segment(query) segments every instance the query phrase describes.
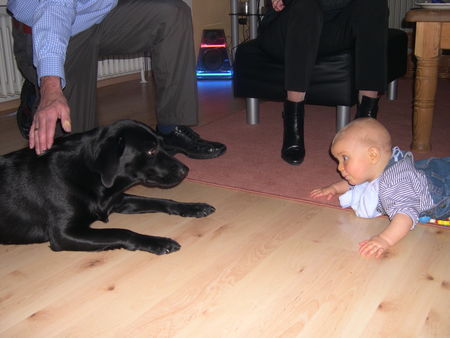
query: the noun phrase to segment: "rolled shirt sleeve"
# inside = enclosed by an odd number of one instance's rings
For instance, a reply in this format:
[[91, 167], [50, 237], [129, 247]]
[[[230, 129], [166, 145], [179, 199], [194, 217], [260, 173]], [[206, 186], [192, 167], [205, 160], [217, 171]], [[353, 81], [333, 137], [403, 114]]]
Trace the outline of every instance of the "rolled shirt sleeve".
[[61, 85], [64, 89], [66, 83], [65, 78], [64, 66], [67, 48], [72, 32], [72, 26], [75, 20], [76, 14], [76, 0], [44, 1], [39, 2], [33, 17], [33, 48], [34, 64], [37, 70], [39, 81], [44, 76], [57, 76], [61, 78]]
[[[418, 207], [420, 204], [420, 199], [417, 198], [417, 196], [407, 196], [410, 198], [405, 198], [400, 201], [395, 198], [395, 195], [391, 195], [387, 196], [380, 196], [384, 210], [386, 214], [390, 220], [397, 214], [401, 213], [406, 215], [411, 218], [413, 224], [411, 228], [414, 228], [418, 221], [419, 215], [420, 213]], [[406, 184], [402, 186], [400, 183], [400, 185], [395, 187], [399, 189], [404, 188], [409, 186]]]
[[8, 10], [13, 14], [15, 19], [27, 25], [32, 27], [33, 51], [33, 63], [36, 68], [39, 81], [44, 76], [57, 76], [61, 78], [61, 84], [64, 88], [66, 83], [64, 67], [67, 49], [71, 37], [101, 22], [106, 15], [117, 5], [118, 0], [8, 0]]
[[413, 223], [412, 229], [417, 224], [419, 216], [423, 211], [428, 210], [433, 206], [433, 201], [429, 190], [427, 178], [423, 171], [417, 170], [414, 166], [414, 162], [412, 154], [408, 153], [405, 158], [387, 169], [380, 178], [379, 187], [379, 201], [384, 212], [391, 220], [396, 214], [401, 213], [410, 217]]

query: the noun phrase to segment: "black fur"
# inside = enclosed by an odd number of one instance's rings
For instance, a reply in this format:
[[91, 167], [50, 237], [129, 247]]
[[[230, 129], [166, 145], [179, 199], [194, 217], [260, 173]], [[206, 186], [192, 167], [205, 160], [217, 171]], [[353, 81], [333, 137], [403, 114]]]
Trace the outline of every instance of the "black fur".
[[178, 250], [181, 246], [172, 239], [139, 234], [125, 229], [94, 229], [90, 227], [92, 223], [99, 220], [107, 223], [109, 215], [113, 212], [129, 214], [160, 212], [187, 217], [204, 217], [215, 211], [214, 207], [203, 203], [183, 203], [169, 200], [130, 195], [123, 192], [134, 185], [141, 184], [152, 187], [170, 188], [180, 183], [187, 176], [188, 168], [176, 159], [166, 154], [161, 146], [159, 138], [151, 128], [139, 122], [126, 120], [114, 123], [110, 126], [97, 128], [85, 133], [73, 134], [57, 139], [51, 149], [39, 157], [30, 149], [23, 149], [0, 157], [0, 244], [20, 244], [50, 242], [51, 249], [57, 251], [65, 250], [96, 251], [123, 248], [129, 250], [142, 250], [157, 254], [165, 254]]

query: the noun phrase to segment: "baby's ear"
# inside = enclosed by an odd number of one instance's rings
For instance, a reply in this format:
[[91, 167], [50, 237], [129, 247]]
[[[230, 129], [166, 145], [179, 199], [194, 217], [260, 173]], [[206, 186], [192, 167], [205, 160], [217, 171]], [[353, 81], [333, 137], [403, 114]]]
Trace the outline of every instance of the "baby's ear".
[[378, 162], [378, 161], [380, 157], [380, 151], [377, 147], [373, 146], [372, 146], [368, 148], [368, 155], [371, 162], [374, 163]]

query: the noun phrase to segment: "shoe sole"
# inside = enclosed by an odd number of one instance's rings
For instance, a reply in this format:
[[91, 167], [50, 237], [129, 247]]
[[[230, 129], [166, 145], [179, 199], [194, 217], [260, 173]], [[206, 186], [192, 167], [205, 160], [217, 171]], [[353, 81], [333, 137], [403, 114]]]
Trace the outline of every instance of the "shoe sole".
[[226, 148], [216, 153], [204, 155], [201, 154], [189, 153], [180, 148], [165, 148], [165, 150], [170, 156], [174, 156], [175, 154], [180, 153], [190, 158], [195, 159], [212, 159], [220, 156], [226, 152]]
[[284, 157], [281, 158], [287, 163], [291, 165], [297, 166], [303, 163], [304, 159], [303, 159], [300, 161], [290, 161]]

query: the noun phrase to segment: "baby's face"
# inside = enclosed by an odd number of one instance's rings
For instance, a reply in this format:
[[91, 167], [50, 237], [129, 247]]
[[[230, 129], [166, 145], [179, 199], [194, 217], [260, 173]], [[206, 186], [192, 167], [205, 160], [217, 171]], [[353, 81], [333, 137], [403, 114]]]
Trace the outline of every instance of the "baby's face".
[[339, 139], [332, 145], [331, 150], [332, 154], [338, 162], [338, 170], [343, 178], [351, 185], [356, 185], [372, 180], [371, 174], [372, 164], [369, 156], [368, 147], [362, 144], [352, 137], [348, 136]]

